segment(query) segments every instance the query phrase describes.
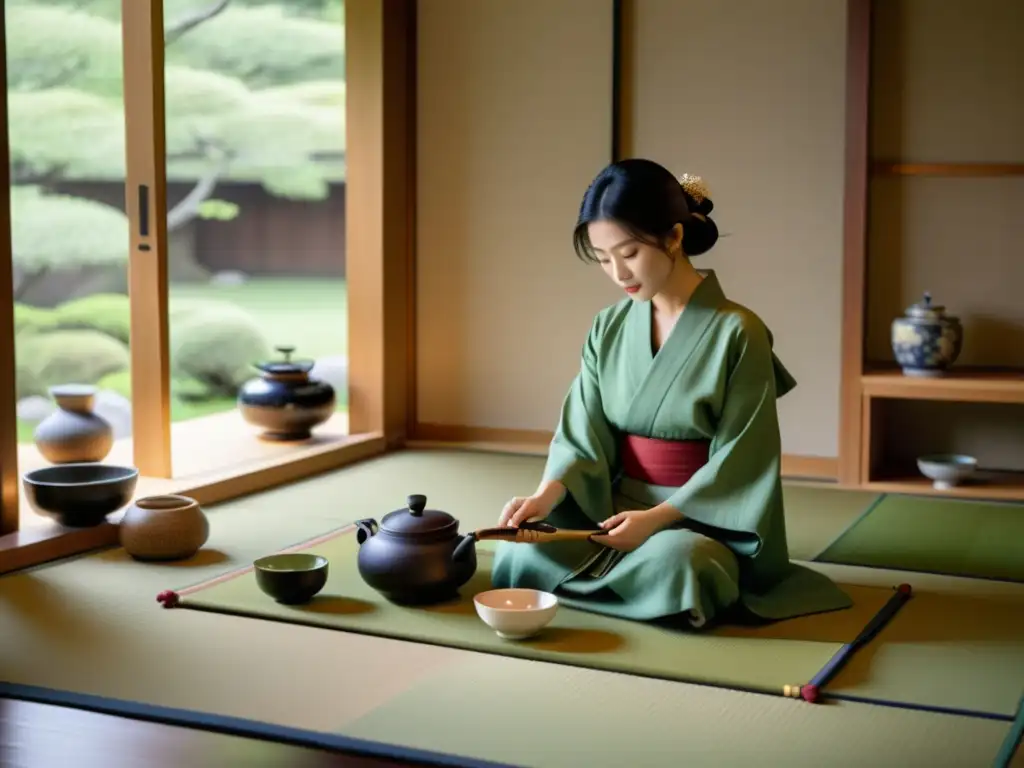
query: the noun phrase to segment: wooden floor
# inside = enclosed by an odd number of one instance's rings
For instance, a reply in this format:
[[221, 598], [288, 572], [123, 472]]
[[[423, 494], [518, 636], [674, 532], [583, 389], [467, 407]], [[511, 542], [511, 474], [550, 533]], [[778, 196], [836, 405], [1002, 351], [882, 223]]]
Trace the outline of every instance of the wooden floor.
[[326, 751], [127, 718], [57, 706], [0, 698], [0, 764], [5, 768], [146, 768], [294, 768], [396, 768], [423, 764]]

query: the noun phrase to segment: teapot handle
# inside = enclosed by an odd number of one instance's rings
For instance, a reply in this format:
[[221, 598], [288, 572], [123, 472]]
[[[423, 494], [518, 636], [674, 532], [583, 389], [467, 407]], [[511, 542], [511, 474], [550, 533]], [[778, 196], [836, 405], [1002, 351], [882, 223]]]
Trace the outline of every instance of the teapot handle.
[[470, 533], [461, 537], [452, 554], [452, 560], [457, 563], [466, 562], [470, 555], [475, 553], [475, 546], [477, 539], [476, 533]]
[[357, 530], [356, 535], [357, 543], [361, 545], [369, 538], [376, 534], [378, 527], [377, 521], [371, 518], [354, 521]]

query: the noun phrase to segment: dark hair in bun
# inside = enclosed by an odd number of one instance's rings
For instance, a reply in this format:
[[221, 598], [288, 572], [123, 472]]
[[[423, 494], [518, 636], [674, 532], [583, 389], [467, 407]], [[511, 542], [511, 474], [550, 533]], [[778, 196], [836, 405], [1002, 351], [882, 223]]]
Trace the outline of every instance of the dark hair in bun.
[[683, 251], [688, 257], [708, 252], [715, 244], [719, 235], [717, 225], [709, 216], [714, 206], [699, 178], [688, 176], [679, 179], [661, 165], [646, 159], [627, 159], [608, 166], [598, 174], [585, 192], [574, 234], [574, 247], [578, 256], [585, 261], [596, 260], [588, 234], [587, 226], [593, 221], [614, 221], [640, 240], [661, 246], [670, 235], [676, 224], [683, 224]]

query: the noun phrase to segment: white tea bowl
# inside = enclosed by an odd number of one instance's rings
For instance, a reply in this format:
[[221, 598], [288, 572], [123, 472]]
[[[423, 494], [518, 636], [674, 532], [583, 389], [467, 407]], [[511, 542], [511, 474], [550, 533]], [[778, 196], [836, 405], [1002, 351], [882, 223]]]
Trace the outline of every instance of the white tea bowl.
[[973, 475], [977, 469], [977, 461], [974, 457], [955, 454], [921, 456], [918, 460], [918, 467], [921, 473], [933, 481], [933, 487], [938, 490], [947, 490], [962, 483]]
[[535, 635], [554, 619], [558, 606], [558, 598], [550, 593], [538, 590], [522, 588], [504, 588], [482, 592], [474, 596], [474, 606], [479, 617], [501, 637], [507, 639], [524, 639]]

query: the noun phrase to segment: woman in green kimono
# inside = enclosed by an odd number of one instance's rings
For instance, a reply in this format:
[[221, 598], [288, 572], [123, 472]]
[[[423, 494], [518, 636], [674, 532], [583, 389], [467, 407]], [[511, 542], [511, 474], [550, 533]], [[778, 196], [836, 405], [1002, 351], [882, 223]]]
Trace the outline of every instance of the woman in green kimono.
[[769, 621], [848, 607], [851, 599], [823, 574], [789, 561], [781, 479], [781, 442], [776, 400], [794, 388], [796, 382], [773, 353], [771, 333], [754, 312], [726, 298], [713, 270], [695, 270], [688, 258], [709, 251], [718, 239], [711, 200], [699, 177], [679, 179], [657, 163], [636, 159], [615, 163], [599, 173], [584, 196], [574, 238], [577, 254], [585, 261], [596, 262], [627, 297], [598, 313], [583, 346], [581, 367], [565, 399], [539, 487], [532, 496], [513, 498], [500, 513], [501, 526], [543, 519], [557, 527], [596, 530], [591, 540], [530, 545], [501, 542], [496, 552], [492, 573], [494, 587], [531, 587], [553, 592], [568, 606], [638, 620], [682, 618], [696, 628], [737, 613]]

